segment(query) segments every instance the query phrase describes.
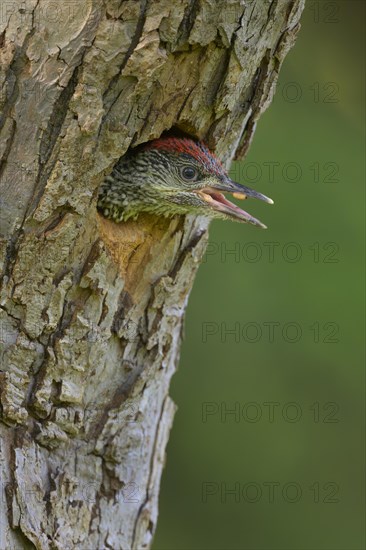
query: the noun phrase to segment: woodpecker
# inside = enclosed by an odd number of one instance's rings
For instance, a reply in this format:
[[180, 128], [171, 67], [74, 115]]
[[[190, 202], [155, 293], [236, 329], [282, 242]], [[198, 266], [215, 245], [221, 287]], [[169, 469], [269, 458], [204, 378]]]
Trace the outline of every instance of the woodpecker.
[[102, 215], [118, 223], [130, 219], [135, 219], [142, 212], [148, 212], [159, 216], [170, 217], [177, 215], [198, 214], [214, 218], [229, 219], [254, 225], [263, 228], [267, 228], [261, 222], [226, 199], [223, 193], [231, 193], [236, 199], [256, 198], [273, 205], [272, 200], [264, 195], [232, 180], [217, 157], [202, 143], [189, 138], [161, 137], [139, 147], [119, 160], [110, 175], [106, 177], [100, 188], [97, 208]]

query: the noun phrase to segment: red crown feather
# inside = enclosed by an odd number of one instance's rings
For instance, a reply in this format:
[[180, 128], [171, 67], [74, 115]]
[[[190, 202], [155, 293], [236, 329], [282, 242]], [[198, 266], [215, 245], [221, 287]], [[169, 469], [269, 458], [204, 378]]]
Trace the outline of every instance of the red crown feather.
[[144, 147], [145, 150], [157, 149], [158, 150], [180, 155], [183, 154], [187, 154], [193, 157], [197, 161], [204, 165], [207, 170], [217, 173], [219, 175], [226, 175], [227, 173], [219, 160], [207, 147], [204, 143], [195, 141], [188, 138], [166, 137], [161, 137], [147, 143]]

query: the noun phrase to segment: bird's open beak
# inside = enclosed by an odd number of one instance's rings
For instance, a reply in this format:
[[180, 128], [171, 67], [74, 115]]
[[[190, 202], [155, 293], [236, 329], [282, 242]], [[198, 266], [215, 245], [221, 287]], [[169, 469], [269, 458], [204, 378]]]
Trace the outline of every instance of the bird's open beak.
[[200, 195], [211, 208], [244, 223], [248, 223], [265, 229], [267, 228], [264, 224], [237, 206], [226, 199], [224, 195], [220, 191], [232, 194], [234, 198], [241, 199], [245, 199], [249, 197], [259, 199], [273, 205], [273, 200], [264, 195], [241, 184], [235, 182], [229, 178], [228, 178], [220, 182], [216, 183], [209, 187], [206, 187], [198, 191]]

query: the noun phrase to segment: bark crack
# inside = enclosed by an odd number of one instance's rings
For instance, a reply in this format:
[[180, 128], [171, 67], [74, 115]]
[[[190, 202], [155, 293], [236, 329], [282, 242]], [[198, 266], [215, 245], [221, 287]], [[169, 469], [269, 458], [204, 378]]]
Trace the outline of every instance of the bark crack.
[[[143, 502], [140, 506], [134, 523], [134, 527], [133, 531], [131, 549], [134, 550], [134, 549], [138, 550], [138, 546], [136, 543], [136, 537], [138, 525], [142, 514], [148, 503], [149, 503], [150, 497], [149, 491], [152, 484], [153, 472], [154, 472], [156, 455], [158, 449], [157, 444], [159, 440], [160, 431], [160, 427], [162, 424], [162, 419], [165, 413], [166, 406], [167, 402], [171, 398], [166, 397], [162, 405], [158, 421], [156, 425], [154, 440], [152, 451], [150, 459], [149, 470], [149, 474], [146, 489], [146, 494], [145, 498]], [[153, 535], [153, 526], [149, 521], [149, 527], [151, 524], [151, 532]]]
[[132, 38], [130, 45], [124, 57], [118, 72], [112, 79], [103, 96], [103, 104], [107, 109], [103, 117], [99, 132], [101, 131], [102, 127], [110, 112], [121, 95], [122, 91], [117, 94], [115, 98], [111, 100], [109, 96], [113, 96], [115, 86], [119, 79], [128, 61], [139, 42], [142, 34], [145, 23], [148, 0], [140, 0], [140, 13], [138, 18], [134, 35]]

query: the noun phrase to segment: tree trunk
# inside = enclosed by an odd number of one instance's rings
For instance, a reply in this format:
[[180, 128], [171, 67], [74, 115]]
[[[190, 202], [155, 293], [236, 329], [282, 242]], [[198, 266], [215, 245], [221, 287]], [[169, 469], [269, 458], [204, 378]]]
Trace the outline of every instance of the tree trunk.
[[97, 187], [128, 148], [159, 136], [171, 127], [203, 140], [229, 165], [235, 154], [241, 158], [248, 149], [259, 115], [270, 102], [281, 62], [294, 41], [304, 0], [199, 0], [97, 0], [74, 2], [50, 2], [46, 0], [4, 2], [0, 9], [1, 105], [1, 194], [2, 280], [0, 322], [2, 348], [0, 370], [0, 549], [136, 549], [149, 548], [156, 527], [159, 486], [167, 441], [175, 407], [169, 396], [169, 384], [177, 366], [185, 307], [207, 241], [207, 219], [190, 216], [168, 220], [146, 215], [118, 226], [96, 214]]

